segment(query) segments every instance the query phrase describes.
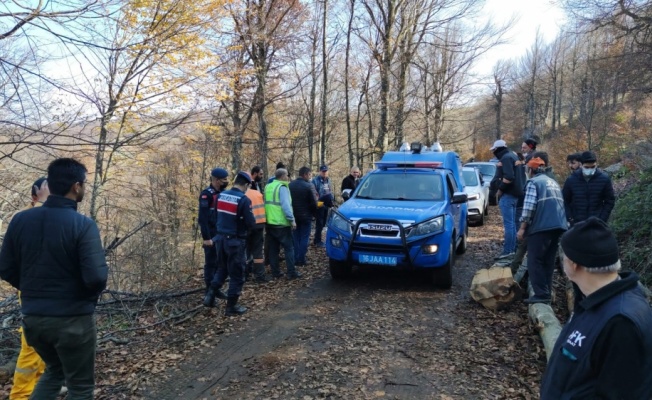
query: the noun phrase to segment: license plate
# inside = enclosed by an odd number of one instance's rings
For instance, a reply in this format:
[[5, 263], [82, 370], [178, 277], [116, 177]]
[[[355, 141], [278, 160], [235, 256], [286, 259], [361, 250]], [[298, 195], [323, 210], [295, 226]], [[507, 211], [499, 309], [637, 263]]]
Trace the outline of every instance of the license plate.
[[359, 263], [364, 264], [384, 265], [389, 266], [397, 266], [397, 257], [389, 256], [367, 255], [359, 255]]

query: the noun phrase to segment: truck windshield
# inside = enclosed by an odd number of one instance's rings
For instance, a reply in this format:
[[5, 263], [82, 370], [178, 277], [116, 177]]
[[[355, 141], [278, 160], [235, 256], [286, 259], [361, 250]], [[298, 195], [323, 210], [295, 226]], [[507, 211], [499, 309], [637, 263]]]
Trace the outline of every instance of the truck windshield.
[[432, 174], [417, 173], [409, 174], [402, 172], [395, 173], [386, 173], [369, 175], [357, 192], [355, 197], [360, 198], [376, 200], [405, 200], [418, 201], [443, 200], [443, 186], [441, 176], [437, 174]]

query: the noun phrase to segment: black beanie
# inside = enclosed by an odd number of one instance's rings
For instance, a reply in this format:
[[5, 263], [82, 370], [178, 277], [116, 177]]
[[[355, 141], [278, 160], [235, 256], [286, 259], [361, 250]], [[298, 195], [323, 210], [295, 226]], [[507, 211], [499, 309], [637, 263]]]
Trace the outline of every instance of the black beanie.
[[576, 224], [561, 237], [561, 246], [566, 256], [572, 261], [588, 269], [606, 267], [617, 263], [619, 259], [619, 253], [617, 241], [607, 224], [595, 216]]

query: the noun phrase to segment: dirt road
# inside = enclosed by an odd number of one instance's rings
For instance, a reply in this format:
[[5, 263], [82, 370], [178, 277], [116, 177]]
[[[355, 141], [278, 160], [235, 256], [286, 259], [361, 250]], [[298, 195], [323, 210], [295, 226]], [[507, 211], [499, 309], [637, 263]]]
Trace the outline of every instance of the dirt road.
[[539, 379], [545, 366], [545, 357], [539, 338], [527, 322], [525, 305], [519, 304], [494, 315], [469, 299], [468, 290], [473, 274], [477, 269], [491, 264], [492, 256], [497, 254], [501, 231], [496, 208], [492, 207], [493, 213], [485, 227], [471, 227], [468, 254], [458, 257], [452, 289], [446, 291], [434, 290], [423, 275], [402, 273], [397, 271], [360, 271], [350, 282], [333, 282], [328, 275], [323, 250], [311, 250], [312, 264], [307, 267], [309, 278], [294, 286], [284, 282], [277, 282], [265, 287], [248, 288], [243, 297], [244, 304], [253, 291], [270, 291], [277, 294], [276, 301], [265, 300], [263, 305], [253, 295], [249, 300], [253, 310], [242, 317], [226, 319], [219, 314], [222, 310], [214, 311], [216, 321], [220, 321], [213, 342], [206, 343], [185, 354], [182, 363], [171, 360], [163, 374], [143, 387], [142, 396], [153, 399], [378, 399], [537, 399]]

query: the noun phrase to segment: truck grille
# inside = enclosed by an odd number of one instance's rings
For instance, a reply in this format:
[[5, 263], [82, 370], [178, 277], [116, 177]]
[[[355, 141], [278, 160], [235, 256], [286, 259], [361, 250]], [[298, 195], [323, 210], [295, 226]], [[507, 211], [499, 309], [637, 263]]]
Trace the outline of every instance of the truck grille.
[[353, 243], [352, 247], [352, 251], [364, 252], [385, 253], [401, 253], [404, 251], [401, 245], [380, 244], [368, 243]]

